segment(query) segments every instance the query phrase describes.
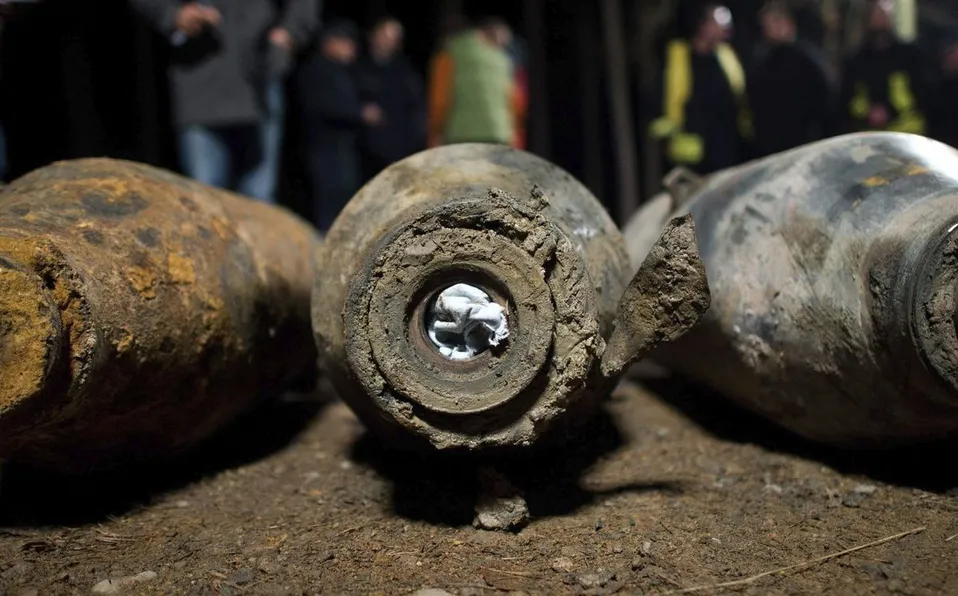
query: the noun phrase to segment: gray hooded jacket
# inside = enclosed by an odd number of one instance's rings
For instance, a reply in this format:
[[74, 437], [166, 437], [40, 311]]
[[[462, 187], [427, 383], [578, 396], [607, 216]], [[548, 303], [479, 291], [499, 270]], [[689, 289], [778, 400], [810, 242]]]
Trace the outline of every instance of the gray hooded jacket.
[[268, 32], [274, 27], [283, 27], [290, 33], [297, 47], [301, 48], [309, 44], [319, 24], [320, 0], [205, 0], [201, 3], [217, 8], [222, 16], [219, 25], [190, 40], [176, 30], [176, 15], [185, 2], [178, 0], [131, 0], [134, 9], [146, 18], [173, 46], [173, 61], [170, 74], [175, 124], [179, 126], [195, 124], [212, 126], [259, 122], [264, 110], [264, 91], [267, 83], [284, 75], [289, 63], [283, 51], [268, 42]]

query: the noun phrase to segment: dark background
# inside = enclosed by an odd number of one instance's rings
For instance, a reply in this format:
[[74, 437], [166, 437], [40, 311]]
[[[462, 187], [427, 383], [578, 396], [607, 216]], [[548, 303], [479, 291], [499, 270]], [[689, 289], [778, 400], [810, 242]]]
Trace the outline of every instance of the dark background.
[[[125, 0], [46, 0], [39, 5], [21, 9], [5, 24], [0, 40], [0, 118], [8, 135], [9, 179], [58, 159], [92, 156], [125, 158], [177, 169], [177, 158], [170, 125], [166, 71], [166, 42], [133, 15]], [[470, 16], [496, 14], [506, 18], [528, 43], [530, 86], [529, 150], [556, 162], [582, 181], [613, 210], [622, 171], [616, 167], [613, 132], [610, 122], [606, 68], [607, 53], [599, 13], [600, 0], [325, 0], [323, 17], [342, 16], [365, 26], [382, 14], [393, 14], [406, 25], [406, 52], [424, 76], [445, 14], [458, 9]], [[638, 65], [639, 27], [642, 11], [656, 1], [619, 0], [625, 41], [624, 56], [629, 75], [629, 99], [634, 109], [633, 135], [639, 151], [637, 161], [645, 158], [641, 131], [657, 109], [656, 94], [637, 92], [642, 73]], [[299, 211], [306, 211], [295, 90], [291, 89], [280, 200]], [[728, 0], [736, 22], [735, 44], [746, 53], [756, 37], [758, 0]], [[822, 25], [811, 13], [800, 18], [803, 36], [820, 40]], [[634, 165], [634, 178], [654, 178], [661, 173]], [[656, 42], [661, 43], [676, 30], [673, 22], [656, 32]], [[659, 181], [639, 180], [645, 196]]]

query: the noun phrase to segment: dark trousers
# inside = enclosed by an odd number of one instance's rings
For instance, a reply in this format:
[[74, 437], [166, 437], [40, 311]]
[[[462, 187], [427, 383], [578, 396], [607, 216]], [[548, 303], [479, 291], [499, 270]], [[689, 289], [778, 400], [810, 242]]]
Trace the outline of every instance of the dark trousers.
[[340, 212], [360, 186], [360, 167], [358, 153], [354, 143], [338, 143], [330, 145], [310, 146], [308, 153], [308, 167], [311, 186], [314, 223], [320, 231], [327, 232]]
[[280, 158], [285, 96], [282, 81], [276, 80], [267, 87], [267, 111], [260, 122], [227, 126], [213, 126], [193, 125], [182, 127], [179, 132], [179, 145], [182, 169], [187, 176], [206, 184], [235, 191], [250, 197], [269, 203], [275, 202], [275, 191]]

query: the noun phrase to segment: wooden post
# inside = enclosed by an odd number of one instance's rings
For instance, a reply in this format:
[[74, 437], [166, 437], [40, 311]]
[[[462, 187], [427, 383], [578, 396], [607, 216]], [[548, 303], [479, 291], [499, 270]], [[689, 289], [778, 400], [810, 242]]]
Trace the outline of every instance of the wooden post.
[[579, 89], [582, 109], [582, 141], [584, 176], [584, 184], [598, 197], [604, 197], [604, 185], [601, 106], [599, 89], [601, 82], [597, 66], [601, 54], [595, 29], [597, 24], [596, 19], [595, 4], [590, 2], [579, 3], [577, 42], [578, 46]]
[[616, 164], [619, 192], [617, 215], [620, 223], [625, 222], [638, 207], [637, 156], [635, 141], [636, 130], [631, 106], [625, 48], [621, 8], [618, 0], [600, 0], [603, 28], [603, 36], [605, 44], [605, 62], [609, 93], [609, 98], [616, 158]]
[[[646, 0], [638, 6], [637, 16], [638, 20], [637, 28], [639, 32], [638, 47], [637, 73], [643, 95], [648, 97], [657, 92], [655, 85], [658, 73], [663, 69], [655, 58], [655, 36], [667, 23], [678, 7], [676, 0]], [[639, 129], [642, 148], [643, 181], [643, 198], [649, 199], [662, 189], [663, 159], [660, 141], [649, 136], [646, 130]], [[658, 113], [649, 114], [650, 118], [642, 118], [643, 114], [639, 113], [638, 122], [643, 123], [658, 117]], [[658, 106], [658, 100], [651, 105]]]
[[549, 160], [551, 153], [551, 143], [547, 70], [546, 47], [543, 32], [545, 28], [543, 5], [543, 0], [524, 0], [523, 7], [524, 32], [528, 45], [529, 106], [528, 115], [528, 147], [530, 151]]

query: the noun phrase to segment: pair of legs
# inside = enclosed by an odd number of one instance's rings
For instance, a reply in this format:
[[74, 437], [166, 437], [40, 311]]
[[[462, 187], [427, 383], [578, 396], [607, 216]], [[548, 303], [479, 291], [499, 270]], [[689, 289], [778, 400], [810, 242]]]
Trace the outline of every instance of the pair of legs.
[[285, 97], [282, 80], [276, 80], [266, 87], [266, 116], [258, 123], [217, 126], [191, 125], [183, 127], [179, 133], [179, 145], [182, 167], [186, 175], [200, 182], [216, 187], [228, 189], [271, 204], [276, 201], [275, 192], [279, 168], [285, 109]]
[[361, 185], [361, 170], [356, 148], [347, 144], [326, 144], [319, 141], [319, 146], [313, 145], [308, 150], [308, 164], [315, 226], [324, 233], [328, 230], [339, 213]]

